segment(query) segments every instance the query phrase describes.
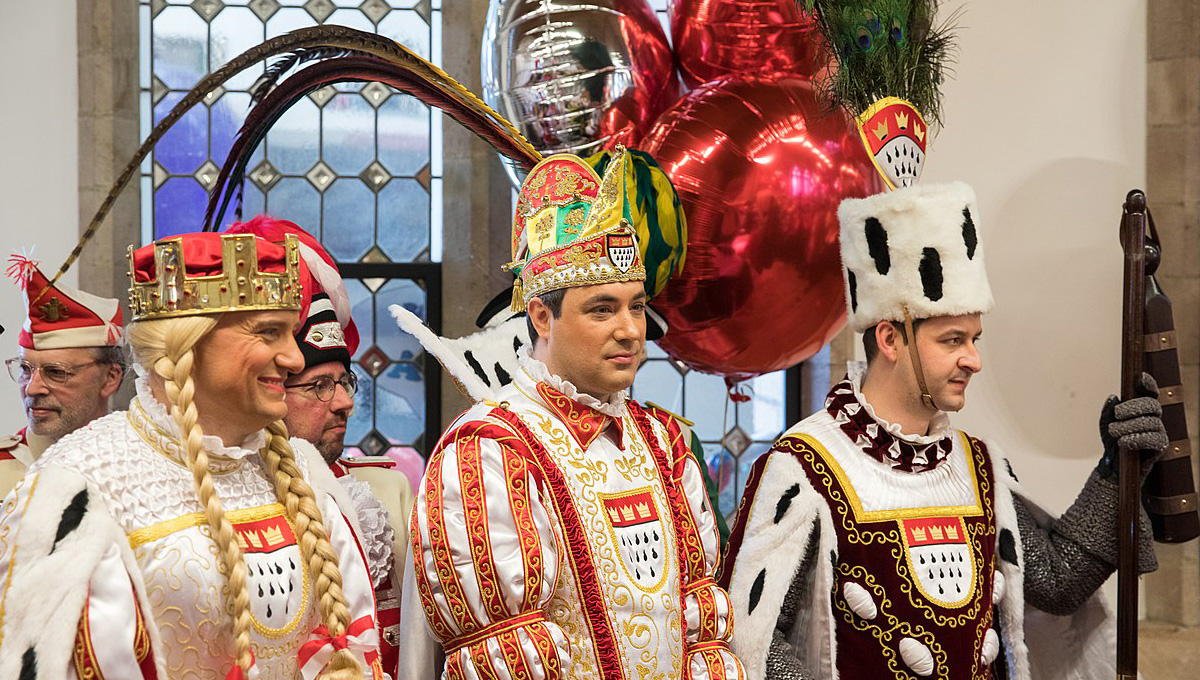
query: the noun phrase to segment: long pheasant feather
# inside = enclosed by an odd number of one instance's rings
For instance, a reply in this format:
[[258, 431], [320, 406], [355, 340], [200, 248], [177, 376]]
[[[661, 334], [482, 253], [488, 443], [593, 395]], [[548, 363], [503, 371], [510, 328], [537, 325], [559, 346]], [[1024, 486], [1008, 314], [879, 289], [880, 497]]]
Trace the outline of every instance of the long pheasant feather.
[[530, 153], [537, 153], [513, 126], [476, 96], [436, 66], [395, 42], [385, 37], [341, 26], [318, 26], [296, 30], [268, 40], [244, 52], [198, 82], [153, 129], [118, 177], [81, 236], [80, 240], [51, 280], [52, 285], [72, 266], [102, 224], [117, 199], [150, 151], [169, 129], [210, 93], [247, 68], [268, 58], [304, 50], [343, 50], [371, 55], [405, 68], [425, 79], [431, 87], [463, 109], [490, 120], [499, 128], [504, 130], [519, 146], [526, 147]]

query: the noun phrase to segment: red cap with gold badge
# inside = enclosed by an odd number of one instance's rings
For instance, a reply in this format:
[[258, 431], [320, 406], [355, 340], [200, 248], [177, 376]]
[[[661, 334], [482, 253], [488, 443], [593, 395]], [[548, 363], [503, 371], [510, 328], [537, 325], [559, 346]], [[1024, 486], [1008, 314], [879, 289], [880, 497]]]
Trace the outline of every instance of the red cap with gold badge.
[[90, 347], [115, 346], [119, 344], [123, 333], [122, 317], [118, 299], [104, 298], [71, 288], [60, 282], [52, 286], [35, 261], [21, 255], [13, 255], [9, 257], [8, 275], [20, 285], [25, 295], [26, 317], [17, 342], [21, 347], [38, 350]]

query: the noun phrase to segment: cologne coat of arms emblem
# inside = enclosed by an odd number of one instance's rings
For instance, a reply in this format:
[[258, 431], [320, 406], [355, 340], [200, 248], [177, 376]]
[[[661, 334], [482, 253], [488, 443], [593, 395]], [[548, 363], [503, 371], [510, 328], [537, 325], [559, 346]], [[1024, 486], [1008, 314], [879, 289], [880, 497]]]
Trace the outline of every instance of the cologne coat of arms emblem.
[[635, 491], [613, 495], [601, 494], [611, 531], [627, 575], [638, 587], [647, 592], [655, 592], [661, 588], [665, 579], [667, 567], [666, 553], [668, 548], [665, 538], [665, 529], [652, 493], [647, 486]]
[[606, 236], [606, 247], [609, 259], [618, 270], [625, 274], [635, 264], [637, 253], [637, 244], [633, 234], [627, 232], [611, 233]]
[[306, 611], [308, 599], [307, 572], [292, 527], [281, 514], [243, 523], [233, 523], [248, 570], [248, 587], [250, 592], [251, 614], [257, 626], [272, 631], [291, 628]]
[[909, 570], [920, 592], [929, 600], [944, 607], [955, 608], [965, 605], [973, 595], [976, 586], [974, 557], [966, 533], [964, 523], [960, 517], [936, 517], [904, 520], [900, 522], [906, 550]]

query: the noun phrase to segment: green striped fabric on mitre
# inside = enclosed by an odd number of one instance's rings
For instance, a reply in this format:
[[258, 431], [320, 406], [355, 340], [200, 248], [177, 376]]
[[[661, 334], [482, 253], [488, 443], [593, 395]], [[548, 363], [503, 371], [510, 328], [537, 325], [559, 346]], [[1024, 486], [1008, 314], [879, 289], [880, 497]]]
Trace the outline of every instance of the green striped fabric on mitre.
[[[670, 277], [682, 271], [686, 255], [687, 239], [686, 219], [678, 195], [666, 174], [649, 153], [628, 149], [632, 162], [627, 164], [626, 172], [627, 210], [631, 216], [646, 273], [645, 288], [647, 295], [652, 298], [662, 291]], [[585, 159], [603, 177], [613, 155], [612, 151], [604, 151]]]

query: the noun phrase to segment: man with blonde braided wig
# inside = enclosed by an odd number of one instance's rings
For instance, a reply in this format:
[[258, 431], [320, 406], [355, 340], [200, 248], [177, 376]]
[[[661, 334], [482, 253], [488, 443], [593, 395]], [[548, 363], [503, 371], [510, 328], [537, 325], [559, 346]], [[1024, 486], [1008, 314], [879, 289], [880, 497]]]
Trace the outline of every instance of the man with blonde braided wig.
[[720, 543], [699, 467], [672, 416], [627, 399], [645, 342], [646, 272], [631, 223], [625, 168], [630, 155], [620, 148], [601, 178], [581, 157], [562, 154], [547, 157], [531, 170], [519, 192], [513, 231], [514, 308], [527, 309], [534, 334], [532, 350], [523, 349], [513, 381], [462, 414], [443, 435], [430, 460], [412, 517], [413, 579], [404, 587], [406, 600], [420, 602], [429, 629], [444, 647], [446, 680], [483, 678], [641, 680], [734, 680], [742, 677], [741, 665], [727, 648], [732, 629], [728, 596], [712, 581]]
[[204, 234], [168, 238], [130, 253], [130, 324], [126, 333], [140, 379], [129, 411], [110, 414], [67, 436], [46, 451], [6, 503], [0, 533], [0, 678], [189, 678], [247, 680], [384, 678], [379, 662], [371, 583], [348, 500], [310, 443], [287, 437], [283, 381], [303, 365], [293, 337], [302, 300], [301, 265], [295, 237], [276, 244], [248, 235]]

